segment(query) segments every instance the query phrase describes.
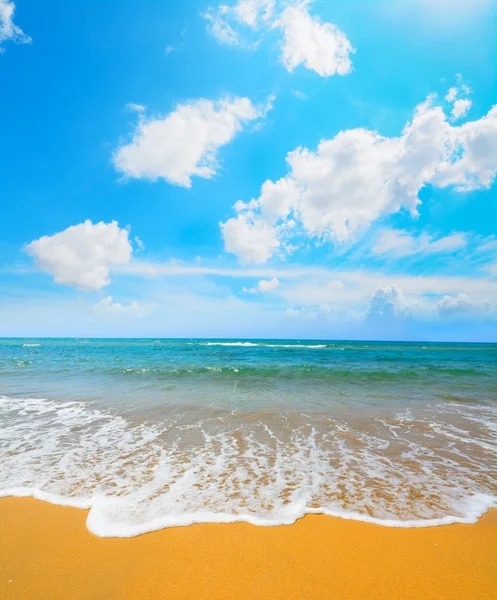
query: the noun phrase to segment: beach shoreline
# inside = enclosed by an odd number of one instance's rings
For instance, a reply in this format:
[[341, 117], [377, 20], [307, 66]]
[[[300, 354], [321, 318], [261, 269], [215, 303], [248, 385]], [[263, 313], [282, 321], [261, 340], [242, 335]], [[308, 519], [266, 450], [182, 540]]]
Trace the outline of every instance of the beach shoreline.
[[85, 526], [87, 511], [53, 505], [30, 498], [1, 498], [0, 503], [0, 597], [26, 600], [89, 599], [226, 599], [337, 599], [354, 598], [476, 600], [497, 600], [497, 509], [492, 509], [473, 525], [454, 525], [414, 529], [390, 528], [320, 515], [308, 515], [290, 526], [258, 527], [244, 523], [224, 524], [204, 524], [166, 529], [129, 539], [102, 539], [91, 534]]

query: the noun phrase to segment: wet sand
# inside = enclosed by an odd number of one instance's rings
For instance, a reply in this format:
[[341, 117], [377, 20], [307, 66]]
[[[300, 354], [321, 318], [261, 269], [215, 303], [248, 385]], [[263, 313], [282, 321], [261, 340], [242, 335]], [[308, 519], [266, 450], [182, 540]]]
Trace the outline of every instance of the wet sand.
[[131, 539], [100, 539], [89, 533], [85, 526], [86, 511], [50, 505], [32, 499], [0, 498], [0, 599], [57, 600], [61, 599], [108, 600], [118, 599], [141, 600], [209, 599], [224, 600], [299, 600], [384, 599], [497, 600], [497, 510], [490, 511], [475, 525], [458, 525], [421, 529], [394, 529], [311, 514], [289, 527], [264, 528], [243, 524], [216, 525], [206, 524], [164, 530]]

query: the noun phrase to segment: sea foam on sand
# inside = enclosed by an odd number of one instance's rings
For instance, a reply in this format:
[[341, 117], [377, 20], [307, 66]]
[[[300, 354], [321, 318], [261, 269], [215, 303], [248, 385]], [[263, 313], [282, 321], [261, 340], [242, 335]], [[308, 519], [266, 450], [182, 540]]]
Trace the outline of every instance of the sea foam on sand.
[[100, 537], [130, 537], [159, 529], [203, 522], [246, 522], [261, 526], [289, 525], [310, 512], [393, 527], [423, 527], [460, 523], [473, 523], [497, 502], [497, 449], [494, 407], [443, 403], [427, 411], [406, 411], [364, 419], [320, 413], [270, 414], [210, 414], [208, 410], [192, 419], [187, 408], [143, 419], [104, 411], [82, 402], [0, 396], [0, 465], [0, 496], [30, 496], [55, 504], [89, 509], [87, 528]]

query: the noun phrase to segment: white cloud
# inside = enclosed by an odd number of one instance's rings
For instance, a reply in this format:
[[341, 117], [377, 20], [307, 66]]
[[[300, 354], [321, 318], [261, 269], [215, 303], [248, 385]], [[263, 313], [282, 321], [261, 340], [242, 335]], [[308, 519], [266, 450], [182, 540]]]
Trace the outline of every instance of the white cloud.
[[267, 292], [271, 291], [275, 289], [280, 285], [280, 281], [276, 278], [274, 278], [270, 280], [263, 280], [259, 281], [258, 287], [260, 291], [264, 293]]
[[226, 10], [228, 7], [224, 6], [220, 6], [217, 11], [208, 11], [203, 16], [208, 23], [208, 31], [218, 42], [230, 45], [238, 45], [240, 42], [239, 37], [228, 21], [226, 14]]
[[[383, 319], [398, 323], [415, 321], [441, 324], [448, 315], [439, 309], [439, 303], [445, 296], [456, 297], [460, 294], [467, 294], [481, 310], [475, 309], [471, 317], [494, 322], [497, 315], [497, 281], [487, 278], [483, 278], [388, 274], [362, 270], [340, 271], [329, 270], [301, 272], [299, 277], [294, 277], [291, 267], [286, 278], [284, 272], [275, 273], [284, 284], [274, 292], [275, 299], [281, 298], [284, 309], [296, 310], [303, 316], [334, 321], [338, 325], [342, 325], [347, 321], [361, 322], [365, 319], [372, 325]], [[493, 312], [484, 306], [494, 306]], [[460, 319], [462, 312], [453, 318]]]
[[303, 92], [299, 90], [293, 90], [292, 93], [298, 99], [303, 101], [308, 99], [308, 96]]
[[[462, 77], [459, 73], [457, 76], [457, 86], [451, 87], [445, 97], [445, 101], [453, 105], [451, 113], [452, 120], [455, 121], [467, 115], [472, 105], [472, 101], [467, 98], [471, 90], [468, 85], [462, 83]], [[464, 96], [461, 99], [460, 96]]]
[[[149, 278], [217, 277], [238, 279], [275, 278], [287, 284], [278, 289], [278, 293], [292, 304], [307, 305], [323, 304], [332, 301], [345, 306], [367, 303], [378, 287], [394, 285], [410, 296], [434, 296], [453, 295], [464, 292], [476, 297], [497, 299], [497, 281], [487, 277], [468, 277], [429, 275], [406, 275], [377, 271], [329, 269], [324, 267], [306, 266], [286, 266], [277, 268], [264, 266], [250, 267], [238, 267], [210, 266], [206, 264], [185, 264], [174, 261], [159, 263], [152, 263], [140, 260], [135, 260], [114, 270], [131, 276]], [[493, 269], [490, 262], [485, 269]]]
[[126, 104], [126, 109], [133, 112], [141, 113], [145, 111], [145, 106], [144, 106], [140, 104], [130, 102]]
[[[429, 184], [439, 187], [453, 186], [459, 192], [488, 187], [493, 183], [497, 170], [497, 107], [492, 108], [485, 117], [453, 127], [440, 106], [433, 105], [433, 96], [418, 107], [411, 122], [407, 123], [399, 137], [385, 137], [376, 132], [361, 128], [342, 131], [333, 138], [321, 140], [315, 152], [302, 146], [286, 155], [290, 173], [276, 182], [267, 181], [262, 185], [260, 197], [246, 204], [239, 202], [234, 207], [238, 215], [235, 220], [244, 223], [246, 240], [250, 237], [249, 229], [257, 224], [271, 242], [264, 252], [252, 252], [251, 262], [264, 262], [275, 252], [282, 237], [289, 235], [287, 223], [296, 223], [295, 232], [317, 240], [338, 243], [351, 239], [358, 231], [367, 229], [377, 218], [404, 210], [417, 217], [420, 189]], [[245, 259], [251, 248], [243, 247], [243, 255], [232, 245], [229, 250]]]
[[457, 120], [465, 116], [468, 112], [472, 105], [472, 101], [468, 99], [459, 99], [454, 102], [454, 105], [452, 110], [451, 115], [454, 120]]
[[337, 74], [345, 75], [351, 72], [352, 67], [350, 56], [353, 51], [350, 41], [340, 29], [331, 23], [321, 23], [318, 17], [310, 17], [307, 8], [308, 2], [303, 2], [296, 6], [290, 6], [285, 9], [279, 18], [278, 23], [282, 30], [284, 38], [282, 50], [282, 60], [288, 71], [292, 71], [300, 64], [324, 77]]
[[242, 291], [245, 293], [253, 293], [251, 294], [271, 292], [280, 286], [280, 281], [276, 278], [274, 278], [270, 280], [260, 280], [257, 287], [248, 289], [244, 287]]
[[165, 117], [149, 118], [141, 118], [136, 128], [131, 142], [123, 145], [114, 153], [113, 160], [116, 168], [129, 177], [155, 180], [162, 177], [171, 183], [190, 188], [192, 176], [207, 178], [214, 176], [218, 167], [218, 149], [230, 142], [246, 123], [263, 117], [271, 107], [271, 98], [267, 106], [254, 106], [248, 98], [221, 99], [216, 102], [202, 99], [177, 106], [175, 110]]
[[273, 15], [275, 0], [239, 0], [232, 8], [233, 14], [237, 20], [252, 28], [257, 27], [260, 23], [269, 21]]
[[[452, 320], [497, 325], [497, 280], [481, 271], [474, 277], [435, 275], [408, 275], [360, 269], [344, 270], [310, 266], [258, 267], [232, 267], [209, 263], [205, 259], [198, 263], [187, 264], [176, 261], [152, 263], [134, 259], [128, 263], [112, 268], [112, 280], [125, 273], [127, 282], [133, 281], [135, 296], [148, 297], [157, 302], [156, 319], [129, 319], [129, 334], [144, 336], [171, 335], [173, 331], [180, 335], [222, 335], [218, 332], [207, 331], [206, 304], [216, 296], [219, 310], [215, 314], [226, 335], [244, 337], [249, 329], [261, 325], [261, 315], [267, 315], [267, 326], [275, 326], [279, 315], [283, 318], [286, 310], [312, 322], [331, 323], [326, 335], [356, 336], [363, 339], [368, 329], [353, 331], [349, 326], [351, 322], [378, 325], [378, 321], [371, 318], [370, 309], [371, 301], [379, 289], [395, 287], [399, 292], [384, 296], [384, 302], [392, 301], [396, 315], [395, 321], [401, 329], [407, 323], [424, 323], [442, 327], [445, 322], [449, 328]], [[105, 331], [107, 335], [124, 335], [116, 326], [121, 323], [128, 325], [127, 319], [93, 319], [84, 323], [94, 323], [85, 330], [82, 322], [66, 315], [59, 318], [67, 320], [66, 335], [101, 335]], [[478, 308], [472, 312], [453, 311], [452, 316], [437, 307], [445, 296], [454, 298], [461, 294], [469, 297]], [[267, 296], [261, 293], [253, 303], [250, 296], [244, 298], [238, 292], [243, 285], [254, 282], [259, 294], [259, 281], [271, 282], [274, 278], [281, 282]], [[246, 325], [244, 331], [228, 328], [224, 301], [229, 299], [233, 319]], [[325, 335], [316, 330], [292, 330], [293, 337]], [[42, 331], [45, 324], [37, 323], [31, 331], [23, 322], [25, 335], [33, 335], [33, 331]], [[106, 304], [120, 304], [127, 307], [131, 300], [113, 300], [100, 305], [104, 313]], [[249, 327], [246, 322], [250, 317], [251, 306], [260, 309]], [[184, 316], [197, 314], [195, 325], [199, 330], [195, 332], [191, 321]], [[132, 329], [135, 323], [151, 324], [149, 329]], [[495, 329], [480, 329], [490, 340]], [[269, 329], [266, 335], [282, 335], [285, 330], [276, 331]], [[85, 302], [81, 298], [73, 314], [77, 314]], [[5, 318], [2, 322], [5, 332], [12, 331]], [[412, 328], [410, 335], [423, 334], [423, 330]], [[123, 311], [117, 307], [109, 310], [119, 314]], [[380, 310], [377, 296], [376, 307]], [[88, 304], [84, 310], [88, 313]]]
[[174, 52], [176, 52], [176, 48], [174, 47], [175, 46], [169, 45], [165, 47], [164, 51], [166, 55], [168, 55]]
[[239, 0], [232, 6], [220, 5], [215, 9], [208, 10], [203, 16], [208, 24], [208, 32], [220, 43], [231, 45], [245, 46], [249, 48], [254, 48], [258, 44], [248, 43], [241, 39], [238, 30], [240, 25], [253, 30], [272, 22], [275, 0]]
[[132, 253], [132, 247], [129, 241], [127, 229], [120, 229], [116, 220], [109, 223], [100, 222], [95, 224], [88, 220], [82, 223], [68, 228], [51, 236], [44, 236], [32, 242], [26, 246], [26, 250], [35, 260], [40, 269], [52, 275], [56, 283], [75, 287], [84, 290], [99, 290], [110, 283], [109, 268], [126, 264], [130, 261]]
[[92, 309], [98, 316], [105, 317], [125, 317], [142, 318], [150, 316], [156, 311], [156, 304], [153, 302], [143, 302], [133, 301], [128, 304], [122, 304], [114, 301], [113, 296], [107, 296], [92, 307]]
[[467, 294], [461, 293], [460, 294], [444, 296], [437, 304], [436, 308], [439, 314], [445, 316], [449, 316], [469, 314], [479, 315], [482, 316], [489, 313], [497, 313], [497, 304], [493, 305], [489, 301], [469, 297]]
[[221, 228], [226, 251], [237, 255], [243, 262], [260, 264], [266, 262], [271, 256], [280, 243], [277, 238], [276, 232], [272, 226], [260, 219], [251, 219], [249, 215], [239, 215], [238, 217], [229, 219], [227, 222], [221, 224]]
[[455, 87], [451, 87], [445, 97], [445, 100], [448, 102], [452, 103], [454, 102], [456, 98], [458, 93], [458, 89]]
[[241, 25], [253, 30], [271, 22], [275, 4], [274, 0], [239, 0], [232, 6], [220, 5], [215, 9], [211, 9], [202, 15], [208, 24], [208, 31], [218, 42], [229, 45], [234, 45], [245, 46], [249, 48], [254, 48], [258, 44], [248, 43], [244, 42], [238, 32], [239, 26]]
[[484, 254], [490, 252], [497, 252], [497, 235], [491, 235], [483, 238], [484, 239], [480, 238], [480, 242], [477, 249], [480, 254]]
[[407, 231], [401, 230], [390, 229], [381, 231], [377, 241], [372, 250], [376, 254], [390, 254], [396, 257], [407, 256], [417, 254], [429, 254], [451, 252], [464, 248], [467, 244], [466, 236], [462, 233], [456, 233], [435, 239], [428, 234], [423, 233], [418, 236], [410, 235]]
[[[225, 280], [234, 279], [233, 288], [235, 292], [240, 289], [239, 279], [244, 285], [253, 280], [260, 281], [253, 287], [244, 287], [242, 291], [248, 294], [260, 294], [270, 286], [271, 300], [266, 306], [281, 311], [311, 319], [325, 319], [342, 326], [348, 321], [359, 322], [381, 312], [397, 315], [396, 321], [404, 317], [429, 323], [442, 323], [442, 317], [447, 318], [450, 310], [443, 310], [448, 300], [438, 307], [445, 297], [456, 298], [460, 295], [466, 295], [473, 301], [475, 309], [469, 316], [482, 322], [486, 320], [493, 323], [497, 316], [497, 267], [495, 271], [495, 280], [491, 275], [470, 277], [439, 275], [407, 275], [360, 269], [344, 270], [309, 266], [261, 267], [236, 267], [210, 266], [206, 264], [185, 264], [177, 262], [157, 263], [153, 264], [137, 260], [118, 269], [129, 276], [166, 278], [169, 285], [173, 278], [187, 283], [190, 289], [196, 277], [205, 285], [206, 278], [223, 278], [223, 289], [229, 289], [229, 283]], [[454, 319], [462, 318], [462, 311], [453, 311]], [[265, 303], [261, 297], [256, 304]]]
[[9, 0], [0, 0], [0, 53], [3, 52], [2, 44], [7, 41], [11, 41], [15, 43], [25, 44], [32, 42], [31, 38], [24, 33], [19, 27], [14, 24], [13, 19], [15, 11], [15, 3]]
[[452, 318], [460, 318], [466, 316], [488, 319], [494, 319], [497, 315], [497, 302], [493, 303], [484, 298], [471, 296], [464, 293], [457, 293], [445, 295], [440, 299], [418, 296], [406, 297], [400, 288], [394, 285], [383, 288], [379, 288], [375, 293], [370, 302], [368, 316], [390, 319], [412, 317], [430, 320], [437, 317]]
[[[437, 167], [431, 183], [439, 187], [455, 186], [457, 191], [467, 191], [490, 187], [494, 182], [497, 170], [497, 106], [494, 106], [487, 115], [475, 121], [469, 121], [457, 127], [449, 127], [445, 141], [448, 147]], [[436, 132], [442, 139], [442, 131]]]
[[371, 299], [368, 314], [372, 316], [391, 318], [406, 315], [413, 304], [409, 303], [400, 289], [394, 285], [382, 288], [378, 288]]
[[297, 66], [302, 65], [324, 77], [337, 74], [342, 75], [350, 73], [352, 68], [350, 56], [354, 51], [348, 38], [338, 27], [331, 23], [322, 23], [318, 17], [309, 15], [308, 7], [312, 0], [305, 0], [291, 4], [281, 1], [282, 9], [277, 12], [275, 0], [239, 0], [233, 6], [221, 5], [215, 10], [208, 11], [204, 16], [208, 23], [208, 30], [220, 43], [256, 48], [260, 41], [249, 43], [239, 34], [244, 25], [252, 33], [262, 29], [278, 31], [282, 37], [281, 47], [282, 61], [289, 72], [293, 71]]

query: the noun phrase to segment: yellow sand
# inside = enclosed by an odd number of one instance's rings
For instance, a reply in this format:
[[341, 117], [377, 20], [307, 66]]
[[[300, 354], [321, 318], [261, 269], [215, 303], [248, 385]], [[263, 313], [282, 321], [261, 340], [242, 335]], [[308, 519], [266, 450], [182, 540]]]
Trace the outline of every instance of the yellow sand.
[[131, 539], [100, 539], [89, 533], [85, 526], [86, 512], [75, 509], [54, 506], [30, 499], [0, 499], [0, 599], [46, 600], [69, 599], [100, 600], [127, 599], [134, 600], [217, 599], [241, 600], [386, 599], [488, 600], [497, 599], [497, 511], [489, 512], [477, 525], [456, 525], [424, 529], [393, 529], [321, 516], [308, 516], [290, 527], [260, 528], [245, 524], [216, 525], [206, 524], [165, 530]]

